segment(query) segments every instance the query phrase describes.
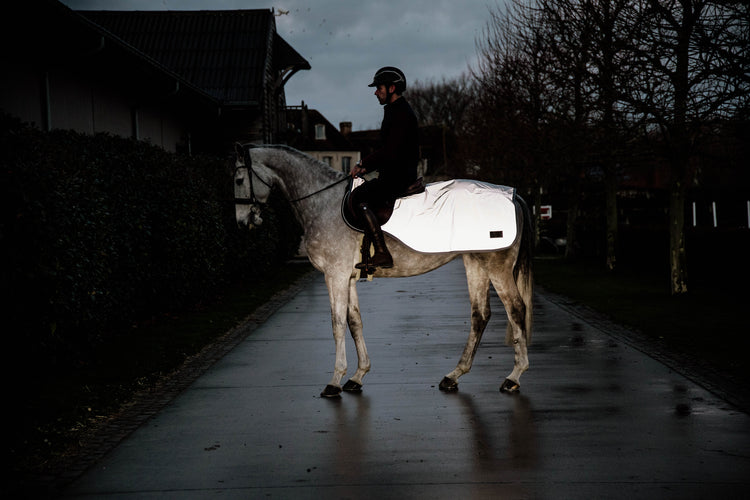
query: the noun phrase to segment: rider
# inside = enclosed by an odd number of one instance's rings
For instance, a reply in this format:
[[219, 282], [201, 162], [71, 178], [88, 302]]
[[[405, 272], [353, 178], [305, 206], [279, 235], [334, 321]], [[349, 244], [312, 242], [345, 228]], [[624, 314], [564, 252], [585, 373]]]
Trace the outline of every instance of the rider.
[[[374, 94], [384, 108], [384, 116], [381, 126], [381, 147], [360, 161], [351, 171], [352, 178], [374, 171], [379, 171], [379, 176], [357, 187], [351, 194], [354, 207], [359, 210], [365, 224], [365, 231], [373, 243], [375, 251], [370, 264], [376, 267], [388, 268], [393, 266], [393, 260], [386, 246], [379, 220], [371, 207], [387, 202], [391, 202], [404, 194], [417, 179], [417, 166], [419, 158], [418, 127], [416, 115], [402, 94], [406, 88], [406, 78], [400, 69], [393, 67], [383, 67], [376, 72], [370, 87], [376, 87]], [[363, 262], [355, 266], [361, 269], [367, 267]]]

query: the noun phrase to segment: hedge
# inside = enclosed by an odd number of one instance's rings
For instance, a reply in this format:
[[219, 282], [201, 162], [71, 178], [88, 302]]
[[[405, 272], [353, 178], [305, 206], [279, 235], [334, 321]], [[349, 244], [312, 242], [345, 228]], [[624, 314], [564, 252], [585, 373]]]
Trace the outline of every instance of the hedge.
[[298, 247], [300, 231], [288, 207], [276, 196], [264, 214], [264, 224], [253, 231], [240, 231], [235, 222], [229, 159], [175, 155], [143, 142], [101, 134], [93, 136], [69, 131], [43, 132], [1, 114], [0, 119], [0, 195], [3, 205], [0, 229], [2, 288], [10, 329], [5, 335], [19, 350], [49, 362], [77, 356], [90, 344], [101, 341], [111, 332], [163, 312], [174, 311], [211, 298], [230, 283], [241, 281], [252, 287], [253, 278], [286, 260]]

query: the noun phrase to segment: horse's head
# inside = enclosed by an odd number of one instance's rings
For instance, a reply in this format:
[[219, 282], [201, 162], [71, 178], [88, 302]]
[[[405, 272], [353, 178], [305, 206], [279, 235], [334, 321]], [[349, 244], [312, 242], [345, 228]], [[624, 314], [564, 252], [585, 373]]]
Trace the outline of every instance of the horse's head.
[[236, 153], [234, 175], [234, 192], [237, 224], [250, 228], [262, 224], [260, 205], [266, 203], [271, 192], [270, 171], [262, 164], [253, 164], [250, 150], [245, 146], [237, 144], [235, 148]]

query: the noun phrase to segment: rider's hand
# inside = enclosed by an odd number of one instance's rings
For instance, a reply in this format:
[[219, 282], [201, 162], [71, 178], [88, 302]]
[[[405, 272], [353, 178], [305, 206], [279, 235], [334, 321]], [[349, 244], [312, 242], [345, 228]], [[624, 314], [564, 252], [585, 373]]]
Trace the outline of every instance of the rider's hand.
[[366, 169], [362, 168], [360, 162], [358, 162], [351, 170], [351, 176], [353, 177], [357, 177], [366, 173]]

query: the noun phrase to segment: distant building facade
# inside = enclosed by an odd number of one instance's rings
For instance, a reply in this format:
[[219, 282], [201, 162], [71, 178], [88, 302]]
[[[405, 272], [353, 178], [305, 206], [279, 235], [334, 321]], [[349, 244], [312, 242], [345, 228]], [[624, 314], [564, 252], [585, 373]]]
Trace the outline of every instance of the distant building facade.
[[357, 147], [353, 145], [349, 139], [352, 128], [351, 122], [341, 122], [339, 129], [332, 125], [319, 111], [310, 109], [302, 102], [300, 106], [290, 106], [286, 108], [287, 129], [285, 138], [287, 144], [315, 158], [328, 164], [335, 169], [347, 173], [363, 157]]

